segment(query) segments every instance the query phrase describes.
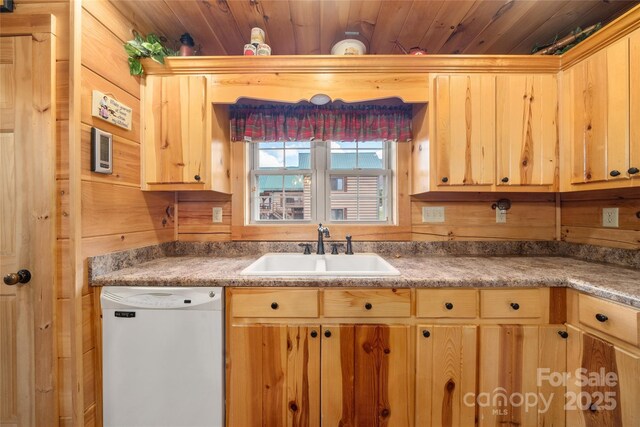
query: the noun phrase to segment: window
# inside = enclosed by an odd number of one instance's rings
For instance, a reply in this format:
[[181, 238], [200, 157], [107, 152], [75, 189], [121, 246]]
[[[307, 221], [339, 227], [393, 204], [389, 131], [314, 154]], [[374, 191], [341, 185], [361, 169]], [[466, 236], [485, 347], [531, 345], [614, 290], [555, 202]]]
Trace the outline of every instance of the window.
[[393, 142], [294, 142], [267, 142], [250, 144], [251, 162], [251, 222], [326, 222], [331, 221], [340, 222], [391, 223], [391, 150]]

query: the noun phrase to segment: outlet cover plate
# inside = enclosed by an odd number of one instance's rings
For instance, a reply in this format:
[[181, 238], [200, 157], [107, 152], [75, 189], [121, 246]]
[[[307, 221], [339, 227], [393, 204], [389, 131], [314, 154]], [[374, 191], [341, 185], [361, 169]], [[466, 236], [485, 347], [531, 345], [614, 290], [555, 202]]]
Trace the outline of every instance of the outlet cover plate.
[[603, 208], [602, 215], [603, 213], [602, 223], [602, 227], [617, 228], [619, 227], [618, 215], [619, 217], [619, 208]]
[[505, 210], [500, 209], [496, 208], [496, 223], [500, 223], [503, 224], [507, 222], [507, 211]]
[[422, 223], [445, 223], [445, 207], [422, 207]]
[[212, 222], [215, 223], [221, 223], [222, 221], [222, 207], [213, 207], [212, 210]]

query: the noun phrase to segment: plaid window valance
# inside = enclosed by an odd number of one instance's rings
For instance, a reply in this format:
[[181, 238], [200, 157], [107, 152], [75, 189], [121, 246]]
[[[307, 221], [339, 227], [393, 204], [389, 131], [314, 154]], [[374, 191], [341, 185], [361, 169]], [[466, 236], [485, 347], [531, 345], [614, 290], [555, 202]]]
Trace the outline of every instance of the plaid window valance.
[[259, 106], [233, 105], [230, 110], [231, 132], [232, 141], [260, 142], [271, 141], [308, 141], [312, 140], [333, 141], [372, 141], [389, 140], [403, 142], [412, 140], [412, 109], [410, 105], [392, 106], [281, 106], [263, 105]]

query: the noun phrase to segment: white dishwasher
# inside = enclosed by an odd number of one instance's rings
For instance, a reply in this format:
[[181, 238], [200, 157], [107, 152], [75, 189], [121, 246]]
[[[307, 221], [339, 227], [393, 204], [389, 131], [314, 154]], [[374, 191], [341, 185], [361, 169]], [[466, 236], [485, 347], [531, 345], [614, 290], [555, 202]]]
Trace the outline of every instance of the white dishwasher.
[[102, 287], [101, 293], [103, 356], [103, 427], [224, 427], [224, 316], [223, 287], [114, 287]]

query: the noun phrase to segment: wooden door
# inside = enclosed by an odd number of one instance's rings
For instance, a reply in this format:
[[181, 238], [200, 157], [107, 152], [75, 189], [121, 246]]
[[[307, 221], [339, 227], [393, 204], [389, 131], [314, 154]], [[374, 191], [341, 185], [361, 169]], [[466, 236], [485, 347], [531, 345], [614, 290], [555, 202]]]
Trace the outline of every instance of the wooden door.
[[475, 424], [475, 408], [476, 372], [476, 326], [445, 326], [419, 325], [417, 329], [416, 342], [416, 376], [415, 425], [427, 427], [452, 426], [471, 426]]
[[253, 325], [229, 327], [227, 355], [228, 359], [227, 384], [227, 426], [260, 427], [264, 426], [315, 427], [320, 426], [320, 326]]
[[[54, 74], [51, 33], [38, 33], [37, 38], [30, 36], [0, 37], [0, 272], [4, 279], [0, 287], [0, 426], [57, 425], [57, 406], [55, 390], [56, 355], [53, 319], [55, 266], [54, 261], [55, 227], [55, 110], [52, 102]], [[0, 33], [12, 32], [13, 18], [3, 16]], [[35, 30], [40, 22], [27, 23], [16, 19], [23, 29], [31, 24]], [[10, 276], [21, 270], [30, 272], [31, 277], [28, 282], [27, 272], [17, 276]], [[28, 16], [24, 21], [32, 21]]]
[[144, 138], [145, 154], [144, 176], [147, 184], [172, 184], [181, 183], [204, 184], [207, 173], [203, 168], [208, 164], [205, 160], [205, 140], [207, 119], [206, 114], [210, 112], [206, 104], [206, 94], [207, 80], [205, 76], [149, 76], [146, 80], [145, 98], [144, 102], [145, 116]]
[[355, 325], [323, 326], [321, 366], [321, 410], [323, 427], [413, 427], [413, 387], [410, 350], [409, 326]]
[[495, 145], [495, 75], [440, 75], [435, 78], [435, 133], [436, 155], [436, 172], [437, 186], [456, 186], [492, 185], [494, 181]]
[[640, 425], [640, 408], [637, 403], [640, 392], [640, 354], [627, 352], [603, 340], [569, 326], [568, 330], [569, 334], [567, 352], [567, 370], [571, 375], [567, 383], [567, 425], [579, 427], [614, 426], [619, 427], [636, 426]]
[[574, 66], [571, 71], [573, 86], [573, 120], [572, 183], [581, 183], [627, 179], [629, 163], [629, 38], [624, 38]]
[[630, 127], [630, 159], [629, 168], [627, 172], [631, 178], [640, 178], [640, 119], [640, 89], [640, 31], [635, 31], [630, 38], [630, 73]]
[[556, 75], [521, 75], [498, 75], [497, 80], [496, 98], [497, 106], [497, 129], [496, 133], [497, 155], [497, 164], [496, 185], [553, 185], [555, 180], [559, 139], [558, 126], [558, 87]]
[[564, 399], [565, 386], [547, 378], [553, 374], [566, 372], [566, 340], [558, 332], [566, 332], [564, 325], [546, 326], [498, 325], [500, 326], [481, 326], [479, 336], [479, 385], [476, 400], [479, 426], [521, 425], [526, 426], [565, 426]]

